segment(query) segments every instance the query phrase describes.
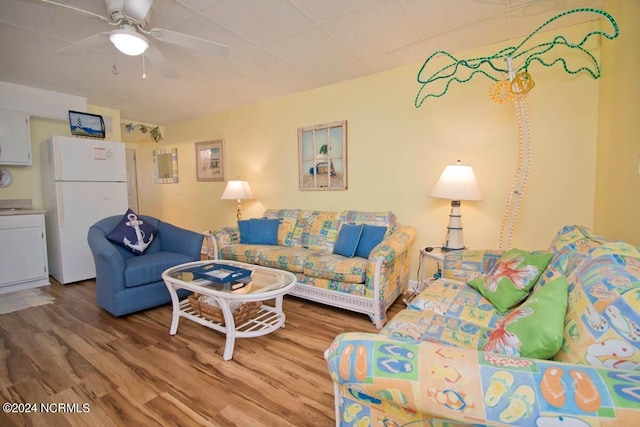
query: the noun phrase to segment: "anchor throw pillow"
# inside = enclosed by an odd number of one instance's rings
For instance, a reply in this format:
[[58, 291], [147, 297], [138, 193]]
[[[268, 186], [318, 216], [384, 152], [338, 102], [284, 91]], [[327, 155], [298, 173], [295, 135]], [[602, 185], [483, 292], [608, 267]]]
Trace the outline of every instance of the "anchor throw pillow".
[[142, 255], [157, 235], [158, 231], [156, 227], [139, 218], [137, 214], [129, 208], [116, 227], [107, 235], [107, 239], [127, 249], [136, 255]]

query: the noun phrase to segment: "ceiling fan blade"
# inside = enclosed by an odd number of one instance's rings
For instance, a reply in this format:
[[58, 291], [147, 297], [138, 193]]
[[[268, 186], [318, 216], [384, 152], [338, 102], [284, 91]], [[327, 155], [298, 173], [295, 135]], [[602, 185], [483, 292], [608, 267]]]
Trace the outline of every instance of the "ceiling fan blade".
[[198, 37], [176, 32], [170, 30], [158, 28], [155, 28], [150, 30], [149, 34], [157, 40], [175, 45], [208, 53], [217, 56], [225, 58], [229, 56], [229, 48], [225, 45], [204, 39]]
[[85, 51], [99, 46], [105, 42], [109, 41], [110, 32], [101, 32], [103, 33], [98, 33], [83, 39], [59, 50], [56, 52], [65, 56], [73, 56], [81, 53]]
[[124, 0], [123, 10], [123, 14], [127, 17], [133, 20], [138, 23], [142, 23], [144, 21], [148, 14], [154, 0]]
[[150, 43], [149, 47], [144, 53], [145, 58], [149, 60], [154, 67], [158, 69], [163, 76], [169, 78], [176, 78], [180, 75], [170, 62], [158, 48]]
[[74, 13], [100, 20], [111, 25], [114, 25], [114, 23], [104, 16], [67, 4], [61, 3], [51, 0], [38, 0], [38, 3], [43, 3], [49, 6], [59, 7], [64, 8]]

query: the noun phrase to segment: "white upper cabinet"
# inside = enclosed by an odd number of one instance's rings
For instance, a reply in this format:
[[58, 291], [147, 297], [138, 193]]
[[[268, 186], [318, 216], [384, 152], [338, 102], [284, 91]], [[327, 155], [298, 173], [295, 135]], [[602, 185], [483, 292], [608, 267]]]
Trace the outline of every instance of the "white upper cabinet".
[[32, 165], [31, 142], [30, 133], [29, 114], [22, 112], [18, 112], [0, 109], [0, 164], [5, 165]]

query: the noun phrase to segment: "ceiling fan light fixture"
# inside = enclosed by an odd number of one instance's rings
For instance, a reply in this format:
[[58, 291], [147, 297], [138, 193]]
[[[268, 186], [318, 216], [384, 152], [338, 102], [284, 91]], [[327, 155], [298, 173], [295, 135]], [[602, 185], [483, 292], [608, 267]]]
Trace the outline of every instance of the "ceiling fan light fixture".
[[109, 37], [111, 41], [118, 50], [123, 53], [130, 56], [137, 56], [145, 52], [149, 46], [149, 44], [145, 37], [136, 32], [131, 26], [124, 26], [120, 29], [112, 31]]

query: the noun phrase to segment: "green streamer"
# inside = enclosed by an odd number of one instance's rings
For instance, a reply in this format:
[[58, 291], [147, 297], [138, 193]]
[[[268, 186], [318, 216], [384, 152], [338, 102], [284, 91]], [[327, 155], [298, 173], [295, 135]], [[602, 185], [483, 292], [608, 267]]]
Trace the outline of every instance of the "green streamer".
[[[494, 81], [503, 80], [505, 74], [509, 72], [505, 58], [520, 59], [523, 65], [516, 69], [515, 74], [527, 71], [534, 62], [547, 67], [560, 63], [565, 71], [570, 74], [577, 74], [581, 72], [586, 72], [596, 79], [600, 78], [600, 67], [595, 57], [583, 47], [590, 37], [600, 35], [611, 40], [617, 38], [619, 34], [619, 27], [611, 15], [599, 9], [587, 8], [577, 8], [559, 14], [546, 21], [525, 38], [519, 45], [505, 48], [491, 56], [468, 59], [458, 59], [446, 51], [437, 51], [430, 55], [423, 64], [418, 73], [417, 80], [421, 85], [414, 102], [416, 108], [420, 107], [428, 97], [441, 97], [446, 93], [452, 83], [464, 83], [470, 81], [475, 75], [482, 75]], [[595, 13], [604, 17], [612, 27], [610, 32], [595, 30], [588, 32], [578, 44], [571, 43], [565, 36], [556, 36], [551, 41], [528, 47], [527, 43], [537, 34], [554, 21], [575, 13]], [[568, 61], [556, 53], [565, 48], [580, 52], [588, 61], [591, 65], [579, 67], [570, 65]], [[424, 79], [426, 70], [431, 61], [438, 56], [446, 56], [452, 62]], [[443, 88], [439, 91], [427, 92], [426, 87], [435, 83], [446, 81]]]

